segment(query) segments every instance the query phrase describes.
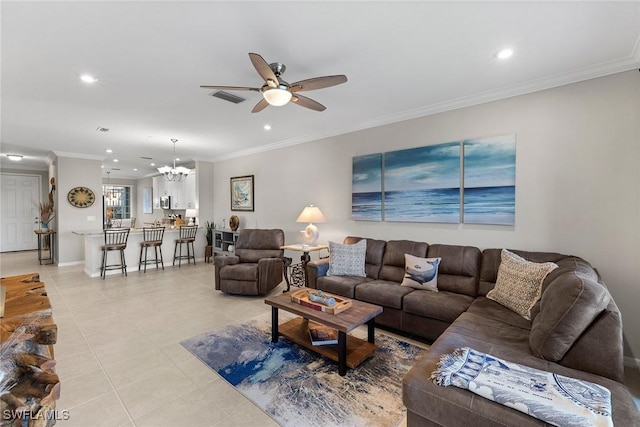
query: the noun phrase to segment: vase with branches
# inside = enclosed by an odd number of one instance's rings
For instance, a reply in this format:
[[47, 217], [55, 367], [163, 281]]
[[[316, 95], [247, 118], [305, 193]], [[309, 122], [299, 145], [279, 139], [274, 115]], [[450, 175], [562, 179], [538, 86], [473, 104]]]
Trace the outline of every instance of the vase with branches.
[[55, 217], [55, 213], [53, 203], [48, 201], [46, 202], [40, 203], [40, 221], [42, 225], [43, 229], [48, 229], [48, 226], [51, 221]]

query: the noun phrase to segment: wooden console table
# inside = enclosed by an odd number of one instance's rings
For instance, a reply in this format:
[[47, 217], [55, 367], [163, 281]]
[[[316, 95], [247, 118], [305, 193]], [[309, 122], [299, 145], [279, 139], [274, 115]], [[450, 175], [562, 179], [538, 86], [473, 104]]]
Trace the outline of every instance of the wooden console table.
[[[34, 230], [38, 240], [38, 259], [41, 266], [43, 261], [49, 261], [48, 264], [54, 264], [54, 259], [55, 241], [56, 231], [52, 230], [45, 231], [41, 230]], [[47, 258], [43, 258], [42, 253], [43, 249], [48, 245], [49, 256]]]
[[[1, 278], [0, 285], [6, 289], [5, 299], [4, 316], [0, 322], [0, 350], [3, 360], [13, 360], [15, 364], [0, 364], [0, 369], [5, 369], [7, 377], [12, 378], [10, 391], [0, 396], [5, 410], [0, 420], [0, 424], [13, 420], [15, 425], [25, 425], [29, 427], [45, 427], [54, 425], [59, 414], [55, 411], [56, 401], [60, 395], [60, 381], [54, 370], [55, 364], [53, 347], [57, 339], [57, 327], [53, 320], [51, 306], [43, 282], [40, 282], [38, 273]], [[7, 413], [9, 419], [3, 418]]]

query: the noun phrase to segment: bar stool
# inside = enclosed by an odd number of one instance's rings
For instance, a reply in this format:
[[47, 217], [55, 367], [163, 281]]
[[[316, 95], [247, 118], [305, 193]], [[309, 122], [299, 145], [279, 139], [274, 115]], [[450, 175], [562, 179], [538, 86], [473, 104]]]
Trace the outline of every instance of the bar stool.
[[[140, 249], [139, 266], [138, 271], [140, 271], [141, 265], [144, 265], [144, 273], [146, 273], [146, 266], [150, 263], [155, 263], [157, 270], [158, 268], [158, 260], [162, 266], [162, 270], [164, 270], [162, 251], [163, 236], [165, 229], [164, 227], [143, 227], [143, 240], [140, 244]], [[155, 259], [147, 259], [147, 252], [150, 247], [154, 247]], [[158, 248], [160, 252], [160, 258], [158, 258]], [[142, 258], [144, 250], [144, 261]]]
[[[179, 268], [181, 265], [181, 260], [186, 258], [189, 264], [192, 258], [195, 266], [195, 254], [194, 243], [198, 227], [197, 225], [194, 226], [180, 226], [179, 233], [179, 238], [175, 239], [175, 245], [174, 252], [173, 265], [175, 265], [176, 258], [179, 262]], [[187, 255], [182, 255], [182, 245], [186, 243], [187, 251]], [[178, 248], [179, 247], [179, 253], [177, 256]]]
[[[126, 249], [128, 237], [130, 230], [129, 228], [123, 229], [112, 229], [104, 229], [104, 245], [101, 247], [102, 251], [101, 276], [103, 280], [105, 279], [107, 270], [120, 269], [127, 277], [126, 262], [124, 251]], [[120, 255], [120, 262], [115, 264], [107, 264], [108, 260], [108, 253], [111, 251], [119, 251]]]

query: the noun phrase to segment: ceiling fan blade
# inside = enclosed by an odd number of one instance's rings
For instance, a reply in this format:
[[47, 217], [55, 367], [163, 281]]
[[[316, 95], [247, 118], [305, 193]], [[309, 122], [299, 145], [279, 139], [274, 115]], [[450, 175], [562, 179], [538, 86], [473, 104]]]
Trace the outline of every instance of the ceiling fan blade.
[[270, 80], [276, 84], [272, 87], [278, 86], [279, 82], [275, 74], [266, 61], [259, 54], [253, 53], [249, 53], [250, 59], [254, 67], [258, 73], [268, 85]]
[[292, 97], [291, 101], [300, 106], [311, 109], [317, 111], [323, 111], [327, 108], [325, 106], [307, 97], [297, 94]]
[[261, 111], [267, 107], [269, 105], [267, 101], [263, 98], [255, 105], [251, 112], [254, 113], [260, 112]]
[[347, 81], [347, 77], [344, 75], [335, 75], [333, 76], [328, 76], [312, 78], [296, 82], [291, 84], [291, 91], [296, 92], [314, 90], [329, 87], [344, 83]]
[[202, 85], [199, 87], [207, 89], [230, 90], [243, 91], [258, 91], [259, 93], [260, 89], [258, 88], [243, 87], [229, 86], [212, 86]]

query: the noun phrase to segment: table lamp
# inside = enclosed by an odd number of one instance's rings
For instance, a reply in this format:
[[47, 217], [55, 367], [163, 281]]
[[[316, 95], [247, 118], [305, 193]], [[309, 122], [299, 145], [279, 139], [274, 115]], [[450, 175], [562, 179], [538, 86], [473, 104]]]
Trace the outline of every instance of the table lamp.
[[188, 225], [196, 225], [196, 217], [198, 214], [198, 213], [197, 209], [186, 209], [185, 215], [188, 219]]
[[319, 229], [312, 223], [323, 223], [327, 220], [319, 208], [313, 205], [305, 207], [295, 222], [304, 223], [309, 223], [305, 229], [299, 232], [305, 245], [315, 246], [319, 236]]

